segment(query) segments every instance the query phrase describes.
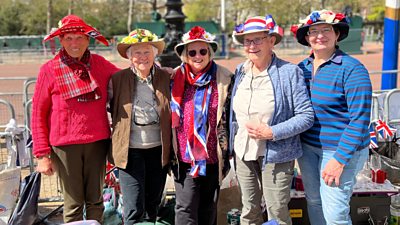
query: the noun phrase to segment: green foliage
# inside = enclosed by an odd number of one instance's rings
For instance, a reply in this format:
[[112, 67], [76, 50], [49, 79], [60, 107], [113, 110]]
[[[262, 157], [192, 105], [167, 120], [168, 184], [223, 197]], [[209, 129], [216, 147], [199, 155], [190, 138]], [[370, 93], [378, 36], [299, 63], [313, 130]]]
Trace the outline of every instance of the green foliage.
[[10, 0], [3, 0], [1, 4], [0, 11], [0, 35], [19, 35], [24, 34], [21, 29], [22, 28], [23, 20], [20, 15], [22, 15], [27, 9], [25, 5], [19, 2], [14, 2]]
[[383, 0], [375, 2], [374, 1], [372, 8], [371, 6], [371, 11], [367, 16], [367, 20], [370, 21], [383, 21], [385, 16], [385, 5], [383, 1]]
[[[286, 27], [298, 22], [299, 19], [304, 17], [312, 11], [324, 8], [336, 11], [343, 11], [344, 7], [348, 5], [352, 7], [354, 14], [362, 13], [366, 12], [368, 21], [382, 21], [384, 17], [385, 5], [385, 0], [288, 0], [284, 1], [280, 0], [225, 0], [226, 6], [225, 18], [227, 31], [231, 31], [236, 24], [244, 21], [247, 17], [257, 15], [264, 16], [271, 13], [279, 25]], [[101, 33], [109, 38], [114, 35], [123, 35], [127, 34], [127, 28], [129, 0], [52, 0], [52, 10], [51, 27], [57, 27], [59, 20], [68, 14], [70, 6], [72, 2], [72, 13], [82, 17], [85, 21], [98, 29]], [[0, 35], [42, 35], [46, 34], [48, 0], [1, 0], [0, 15]], [[184, 13], [188, 22], [199, 21], [220, 21], [220, 0], [182, 0]], [[132, 17], [133, 23], [138, 22], [150, 22], [152, 18], [152, 9], [154, 2], [159, 6], [164, 5], [167, 0], [134, 0]], [[163, 18], [166, 12], [166, 8], [158, 9]]]
[[183, 13], [184, 13], [186, 17], [185, 21], [205, 21], [216, 20], [219, 14], [219, 10], [220, 2], [219, 0], [183, 0], [184, 5], [183, 6]]

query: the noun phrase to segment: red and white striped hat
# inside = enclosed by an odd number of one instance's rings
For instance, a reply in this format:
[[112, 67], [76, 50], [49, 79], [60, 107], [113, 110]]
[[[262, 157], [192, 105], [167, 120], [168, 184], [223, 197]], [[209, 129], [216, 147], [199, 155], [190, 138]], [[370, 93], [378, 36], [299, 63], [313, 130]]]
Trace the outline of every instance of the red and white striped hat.
[[276, 38], [275, 45], [279, 43], [282, 39], [282, 35], [279, 31], [279, 27], [275, 22], [272, 16], [273, 15], [268, 15], [264, 17], [258, 16], [249, 18], [242, 24], [240, 24], [236, 26], [232, 36], [238, 42], [242, 44], [243, 44], [244, 36], [246, 34], [260, 32], [267, 32], [271, 35], [275, 36]]

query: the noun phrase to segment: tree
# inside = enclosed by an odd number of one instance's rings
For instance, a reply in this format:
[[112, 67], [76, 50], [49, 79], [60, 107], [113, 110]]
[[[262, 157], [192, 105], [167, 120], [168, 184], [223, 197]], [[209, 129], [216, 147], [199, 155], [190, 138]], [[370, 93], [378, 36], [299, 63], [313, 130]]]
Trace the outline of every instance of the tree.
[[4, 36], [7, 35], [20, 35], [24, 34], [21, 29], [23, 22], [23, 20], [20, 15], [21, 15], [26, 11], [29, 9], [24, 5], [17, 1], [17, 2], [10, 0], [3, 0], [1, 5], [0, 12], [0, 35]]

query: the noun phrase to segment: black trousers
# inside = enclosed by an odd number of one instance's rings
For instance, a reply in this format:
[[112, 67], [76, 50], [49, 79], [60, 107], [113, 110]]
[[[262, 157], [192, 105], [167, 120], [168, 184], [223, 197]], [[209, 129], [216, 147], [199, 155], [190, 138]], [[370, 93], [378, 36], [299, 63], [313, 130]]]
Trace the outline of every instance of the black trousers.
[[162, 150], [162, 146], [148, 149], [129, 149], [128, 158], [128, 163], [126, 169], [121, 169], [119, 174], [121, 190], [123, 195], [123, 203], [124, 207], [123, 211], [124, 215], [124, 224], [129, 225], [145, 221], [152, 222], [156, 221], [159, 206], [165, 185], [167, 170], [162, 168], [161, 158]]
[[218, 164], [207, 164], [206, 171], [206, 176], [201, 176], [194, 178], [189, 174], [190, 170], [190, 164], [180, 162], [179, 171], [179, 180], [175, 180], [176, 197], [175, 216], [175, 225], [216, 225], [217, 221], [217, 205], [220, 187], [218, 179]]

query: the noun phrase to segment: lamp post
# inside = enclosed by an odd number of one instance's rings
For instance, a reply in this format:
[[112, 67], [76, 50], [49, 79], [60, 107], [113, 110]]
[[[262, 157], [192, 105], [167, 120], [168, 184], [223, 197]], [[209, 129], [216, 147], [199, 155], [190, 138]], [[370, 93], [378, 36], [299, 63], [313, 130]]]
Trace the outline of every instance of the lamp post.
[[159, 57], [161, 65], [165, 67], [174, 67], [178, 66], [181, 62], [180, 58], [176, 55], [174, 51], [174, 47], [181, 41], [181, 38], [184, 33], [184, 22], [185, 16], [182, 11], [182, 7], [183, 3], [179, 0], [167, 0], [166, 4], [167, 10], [166, 14], [164, 18], [166, 25], [165, 23], [166, 32], [164, 38], [165, 44], [166, 42], [166, 47], [164, 53]]

